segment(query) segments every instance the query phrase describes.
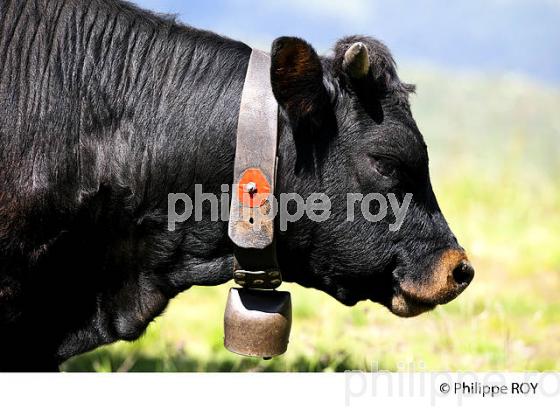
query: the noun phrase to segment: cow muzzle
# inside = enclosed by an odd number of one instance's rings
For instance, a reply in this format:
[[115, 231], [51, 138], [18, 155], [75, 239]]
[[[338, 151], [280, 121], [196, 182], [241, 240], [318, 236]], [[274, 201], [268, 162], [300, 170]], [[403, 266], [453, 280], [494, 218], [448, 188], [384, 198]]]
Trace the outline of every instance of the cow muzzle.
[[400, 280], [391, 299], [389, 308], [394, 314], [404, 317], [411, 317], [432, 309], [437, 305], [447, 303], [454, 299], [465, 290], [474, 277], [474, 269], [463, 250], [455, 249], [449, 249], [440, 253], [432, 267], [423, 276], [421, 280], [413, 280], [406, 277]]

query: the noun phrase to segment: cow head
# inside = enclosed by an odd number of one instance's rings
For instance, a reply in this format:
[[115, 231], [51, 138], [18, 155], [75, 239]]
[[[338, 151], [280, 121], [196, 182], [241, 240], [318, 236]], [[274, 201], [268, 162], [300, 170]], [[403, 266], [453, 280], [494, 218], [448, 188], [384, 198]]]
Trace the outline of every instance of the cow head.
[[[427, 148], [412, 116], [407, 96], [414, 88], [399, 81], [391, 52], [381, 43], [368, 37], [348, 37], [336, 43], [334, 57], [320, 58], [309, 44], [300, 39], [283, 37], [276, 40], [272, 48], [272, 87], [283, 117], [280, 141], [279, 192], [295, 192], [305, 198], [313, 192], [325, 193], [331, 200], [331, 215], [326, 221], [315, 222], [306, 217], [290, 223], [285, 231], [279, 234], [278, 247], [280, 265], [287, 280], [325, 291], [348, 306], [367, 299], [382, 303], [398, 316], [413, 316], [452, 300], [464, 290], [473, 278], [474, 271], [441, 212], [430, 183]], [[349, 219], [347, 193], [367, 194], [375, 193], [396, 199], [398, 204], [410, 202], [399, 229], [390, 229], [397, 216], [390, 206], [386, 218], [372, 223], [362, 208], [374, 215], [379, 211], [380, 202], [353, 203], [354, 219]]]

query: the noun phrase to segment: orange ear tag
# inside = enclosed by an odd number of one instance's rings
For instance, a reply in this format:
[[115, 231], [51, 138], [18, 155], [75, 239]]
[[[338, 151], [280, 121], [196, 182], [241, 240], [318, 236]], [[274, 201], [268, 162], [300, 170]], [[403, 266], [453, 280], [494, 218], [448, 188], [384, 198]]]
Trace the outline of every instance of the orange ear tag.
[[266, 201], [271, 191], [271, 187], [266, 177], [259, 168], [248, 168], [242, 175], [239, 181], [238, 190], [238, 197], [241, 203], [245, 206], [253, 208], [262, 206]]

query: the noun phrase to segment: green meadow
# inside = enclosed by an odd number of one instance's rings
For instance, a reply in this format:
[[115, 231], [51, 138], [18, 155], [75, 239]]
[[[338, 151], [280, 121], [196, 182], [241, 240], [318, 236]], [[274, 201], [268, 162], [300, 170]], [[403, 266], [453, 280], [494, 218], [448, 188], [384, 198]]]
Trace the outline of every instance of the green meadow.
[[417, 95], [412, 96], [412, 109], [430, 149], [432, 181], [442, 209], [452, 229], [469, 254], [477, 272], [472, 285], [453, 302], [415, 318], [397, 318], [380, 305], [363, 302], [349, 309], [320, 292], [293, 285], [282, 285], [292, 293], [294, 316], [290, 346], [286, 355], [267, 361], [236, 356], [224, 349], [222, 322], [227, 292], [232, 283], [213, 288], [193, 288], [171, 302], [164, 315], [151, 324], [143, 337], [135, 342], [120, 342], [74, 358], [62, 366], [63, 371], [330, 371], [359, 370], [500, 371], [559, 370], [560, 364], [560, 90], [511, 76], [485, 76], [436, 71], [427, 69], [402, 70], [401, 78], [417, 84]]

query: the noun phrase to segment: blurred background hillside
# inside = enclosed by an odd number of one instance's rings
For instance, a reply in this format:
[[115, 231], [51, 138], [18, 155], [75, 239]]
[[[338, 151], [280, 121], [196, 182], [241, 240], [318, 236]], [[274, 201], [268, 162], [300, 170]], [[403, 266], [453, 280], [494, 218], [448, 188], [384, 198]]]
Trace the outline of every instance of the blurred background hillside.
[[181, 21], [244, 41], [253, 46], [268, 50], [271, 41], [279, 35], [298, 35], [310, 41], [320, 52], [327, 52], [337, 39], [348, 34], [369, 34], [383, 41], [393, 50], [402, 80], [417, 84], [417, 94], [412, 97], [412, 110], [429, 147], [434, 189], [452, 229], [471, 256], [477, 272], [474, 282], [458, 299], [418, 318], [397, 319], [381, 306], [363, 302], [349, 309], [319, 292], [290, 285], [294, 308], [294, 322], [289, 353], [269, 361], [237, 357], [223, 349], [222, 318], [229, 284], [214, 288], [193, 288], [174, 300], [138, 342], [113, 344], [72, 360], [62, 367], [68, 371], [90, 370], [213, 371], [227, 370], [338, 371], [348, 369], [379, 370], [560, 370], [560, 55], [560, 0], [477, 0], [451, 3], [444, 0], [408, 1], [321, 1], [271, 0], [169, 1], [139, 0], [135, 3], [156, 11], [177, 14]]

